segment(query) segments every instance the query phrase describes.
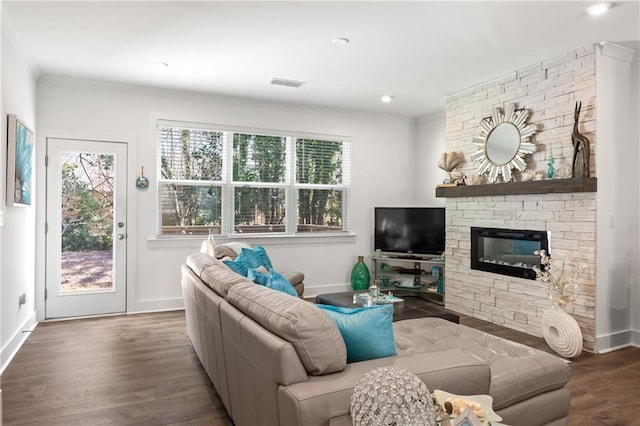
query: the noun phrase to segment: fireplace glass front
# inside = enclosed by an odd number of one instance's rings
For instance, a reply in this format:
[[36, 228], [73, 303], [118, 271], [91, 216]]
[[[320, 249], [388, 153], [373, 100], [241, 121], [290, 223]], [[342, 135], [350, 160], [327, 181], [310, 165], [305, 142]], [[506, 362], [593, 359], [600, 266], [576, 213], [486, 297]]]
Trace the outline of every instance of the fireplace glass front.
[[546, 231], [514, 230], [506, 229], [471, 227], [471, 269], [530, 279], [535, 279], [536, 275], [532, 268], [536, 266], [540, 269], [540, 256], [533, 253], [540, 250], [549, 251], [548, 236]]

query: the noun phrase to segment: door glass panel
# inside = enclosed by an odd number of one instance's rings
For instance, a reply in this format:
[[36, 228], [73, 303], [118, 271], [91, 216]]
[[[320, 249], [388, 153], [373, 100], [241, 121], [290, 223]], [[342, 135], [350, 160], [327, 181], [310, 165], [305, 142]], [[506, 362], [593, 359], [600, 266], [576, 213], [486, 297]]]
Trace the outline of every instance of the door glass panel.
[[114, 290], [113, 248], [114, 184], [115, 155], [77, 152], [61, 152], [60, 156], [61, 194], [61, 225], [60, 294], [76, 294], [80, 292], [101, 292]]

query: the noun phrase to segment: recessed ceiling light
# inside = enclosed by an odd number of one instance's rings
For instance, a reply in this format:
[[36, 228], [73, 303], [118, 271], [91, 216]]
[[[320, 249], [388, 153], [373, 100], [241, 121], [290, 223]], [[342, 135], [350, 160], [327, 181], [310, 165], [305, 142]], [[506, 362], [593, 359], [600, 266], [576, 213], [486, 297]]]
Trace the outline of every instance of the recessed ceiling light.
[[152, 63], [152, 68], [153, 66], [154, 71], [159, 72], [166, 72], [168, 69], [168, 65], [166, 62], [156, 61]]
[[348, 38], [344, 38], [342, 37], [340, 38], [334, 38], [332, 42], [334, 45], [341, 46], [349, 44], [350, 40]]
[[394, 99], [394, 97], [389, 95], [385, 95], [381, 97], [381, 101], [384, 103], [389, 103], [393, 101]]
[[601, 15], [605, 13], [612, 7], [612, 3], [598, 3], [591, 6], [587, 9], [587, 13], [594, 16]]

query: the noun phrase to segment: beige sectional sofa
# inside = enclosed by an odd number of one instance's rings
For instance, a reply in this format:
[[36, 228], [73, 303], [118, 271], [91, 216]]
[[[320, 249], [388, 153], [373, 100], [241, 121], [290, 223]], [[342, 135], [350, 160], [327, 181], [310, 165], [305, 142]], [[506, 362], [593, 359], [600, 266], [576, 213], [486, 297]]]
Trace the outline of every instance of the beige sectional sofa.
[[462, 395], [487, 394], [493, 397], [495, 411], [504, 418], [503, 423], [515, 426], [540, 425], [565, 425], [569, 407], [569, 392], [565, 386], [569, 379], [569, 367], [564, 361], [552, 355], [438, 318], [421, 318], [395, 322], [394, 326], [397, 356], [347, 364], [345, 343], [338, 330], [325, 313], [310, 302], [254, 284], [231, 270], [218, 260], [205, 254], [196, 253], [189, 256], [182, 268], [182, 282], [188, 333], [198, 357], [220, 396], [228, 413], [236, 425], [312, 425], [350, 424], [349, 402], [354, 386], [363, 375], [377, 367], [391, 365], [409, 370], [422, 379], [430, 390], [440, 389]]

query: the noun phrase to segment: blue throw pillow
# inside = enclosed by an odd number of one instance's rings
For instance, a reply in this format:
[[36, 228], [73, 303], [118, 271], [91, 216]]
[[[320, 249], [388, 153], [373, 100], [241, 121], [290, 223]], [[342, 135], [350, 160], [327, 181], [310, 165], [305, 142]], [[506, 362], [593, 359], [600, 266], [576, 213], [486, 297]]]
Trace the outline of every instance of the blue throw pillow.
[[287, 279], [283, 275], [273, 270], [269, 270], [269, 277], [266, 286], [275, 290], [281, 291], [297, 298], [298, 296], [297, 292]]
[[393, 308], [392, 304], [352, 309], [327, 305], [317, 304], [333, 321], [341, 333], [347, 349], [347, 363], [355, 362], [391, 356], [396, 355], [395, 342], [393, 331]]
[[245, 277], [247, 277], [250, 266], [249, 262], [244, 254], [244, 250], [233, 260], [224, 260], [223, 263], [229, 267], [233, 271]]
[[265, 249], [261, 246], [255, 246], [257, 247], [246, 249], [248, 248], [242, 248], [241, 255], [245, 258], [247, 263], [250, 268], [257, 268], [261, 266], [265, 267], [268, 270], [272, 269], [272, 264], [267, 254]]
[[286, 293], [297, 298], [298, 296], [297, 292], [286, 278], [282, 275], [274, 270], [270, 269], [267, 274], [263, 274], [259, 271], [253, 268], [249, 268], [247, 278], [248, 278], [257, 284], [263, 285], [269, 288]]

